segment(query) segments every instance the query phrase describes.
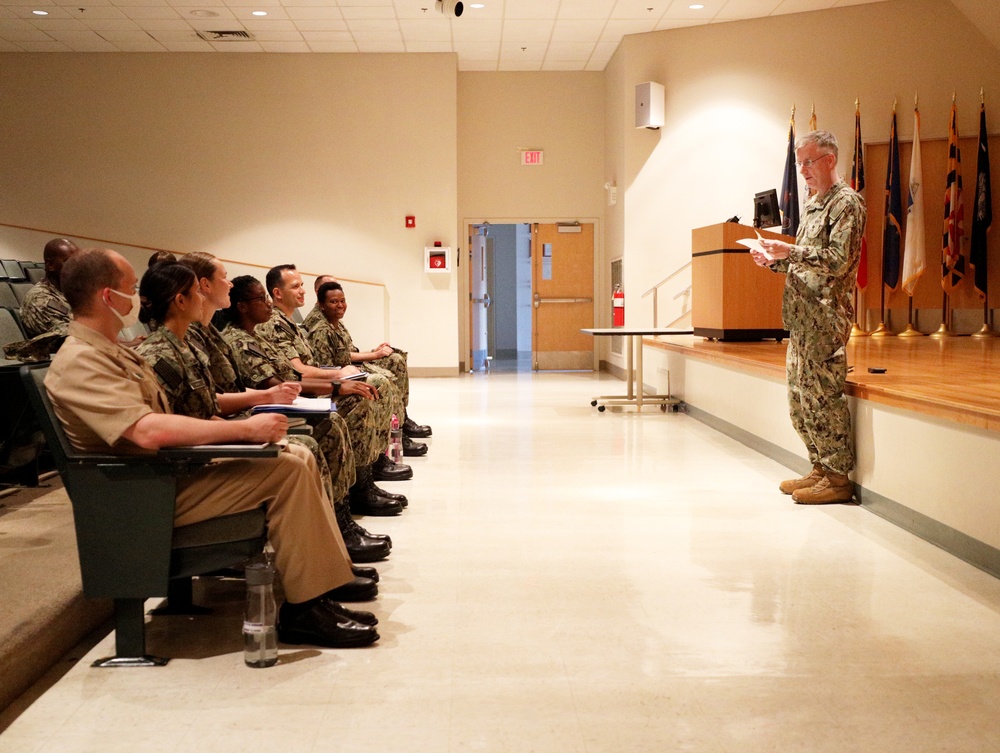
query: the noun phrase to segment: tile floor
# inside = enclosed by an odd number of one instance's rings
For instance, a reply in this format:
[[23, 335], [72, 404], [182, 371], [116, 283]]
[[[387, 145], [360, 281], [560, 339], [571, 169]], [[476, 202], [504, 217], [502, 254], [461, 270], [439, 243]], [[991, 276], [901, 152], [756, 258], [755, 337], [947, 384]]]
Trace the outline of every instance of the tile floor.
[[403, 753], [615, 753], [635, 751], [971, 752], [1000, 750], [1000, 582], [856, 507], [797, 508], [775, 490], [786, 469], [682, 414], [595, 412], [588, 398], [609, 389], [590, 374], [496, 374], [413, 381], [413, 417], [435, 427], [430, 455], [413, 461], [417, 478], [391, 487], [409, 494], [412, 506], [398, 519], [367, 519], [366, 526], [393, 535], [396, 552], [381, 565], [382, 595], [371, 607], [381, 619], [382, 641], [370, 649], [342, 651], [283, 646], [279, 666], [264, 670], [243, 667], [240, 635], [241, 585], [213, 583], [204, 594], [218, 608], [213, 618], [156, 618], [150, 627], [149, 649], [176, 658], [162, 670], [94, 670], [87, 662], [108, 653], [111, 639], [104, 640], [0, 736], [0, 753], [248, 751]]

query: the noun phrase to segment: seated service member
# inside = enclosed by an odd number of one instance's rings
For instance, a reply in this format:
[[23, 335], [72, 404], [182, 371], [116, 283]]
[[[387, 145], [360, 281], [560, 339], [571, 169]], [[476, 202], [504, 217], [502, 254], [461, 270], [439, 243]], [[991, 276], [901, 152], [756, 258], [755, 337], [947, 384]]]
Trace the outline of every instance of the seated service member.
[[[204, 419], [237, 413], [246, 408], [266, 402], [290, 403], [301, 389], [299, 383], [285, 383], [264, 391], [217, 394], [208, 358], [198, 349], [190, 345], [187, 336], [192, 326], [204, 314], [205, 302], [193, 269], [176, 262], [164, 262], [149, 268], [140, 282], [140, 321], [159, 323], [151, 335], [135, 350], [151, 365], [174, 413]], [[328, 498], [341, 500], [354, 481], [354, 465], [346, 424], [335, 414], [319, 425], [327, 454], [322, 453], [315, 438], [297, 435], [288, 440], [303, 445], [313, 454]], [[388, 544], [375, 541], [371, 547], [357, 547], [357, 541], [347, 542], [348, 529], [345, 536], [345, 544], [352, 559], [359, 553], [359, 561], [373, 561], [388, 555]], [[341, 511], [334, 508], [342, 536], [346, 530]], [[372, 581], [362, 595], [373, 597], [378, 591]], [[360, 572], [354, 567], [355, 575], [374, 578], [371, 569]]]
[[[236, 357], [228, 343], [211, 323], [214, 314], [229, 307], [231, 285], [224, 266], [213, 254], [194, 252], [185, 255], [179, 262], [193, 271], [204, 300], [200, 320], [193, 321], [187, 329], [186, 342], [196, 354], [200, 353], [205, 357], [221, 415], [230, 415], [242, 412], [256, 405], [271, 403], [288, 404], [301, 392], [302, 384], [296, 381], [281, 382], [264, 390], [247, 389], [238, 373]], [[340, 415], [333, 412], [311, 427], [311, 436], [291, 435], [288, 440], [304, 443], [312, 451], [323, 476], [325, 489], [334, 506], [336, 518], [353, 562], [376, 562], [389, 556], [392, 544], [390, 537], [382, 534], [373, 535], [355, 522], [345, 501], [350, 488], [355, 482], [355, 462], [347, 424]], [[366, 567], [364, 574], [377, 580], [377, 571]], [[363, 574], [357, 566], [354, 573]]]
[[[351, 512], [361, 515], [398, 515], [407, 503], [405, 496], [388, 493], [374, 485], [372, 474], [372, 453], [381, 454], [380, 426], [388, 419], [385, 402], [372, 399], [378, 393], [364, 382], [331, 380], [325, 381], [303, 377], [303, 389], [314, 394], [331, 394], [337, 400], [337, 410], [347, 422], [355, 459], [356, 481], [349, 494]], [[222, 334], [231, 347], [244, 382], [258, 388], [265, 388], [281, 382], [298, 379], [299, 374], [270, 341], [260, 335], [259, 326], [270, 319], [271, 307], [263, 287], [252, 276], [241, 276], [233, 279], [230, 294], [230, 306], [224, 313], [229, 323]], [[328, 375], [336, 372], [317, 369], [321, 373]]]
[[[62, 287], [74, 315], [68, 338], [51, 364], [44, 384], [69, 441], [80, 451], [119, 454], [139, 454], [165, 447], [241, 441], [276, 442], [286, 434], [287, 421], [283, 415], [267, 414], [240, 421], [203, 420], [173, 414], [154, 374], [141, 357], [116, 342], [120, 329], [133, 323], [139, 308], [135, 273], [123, 257], [108, 249], [88, 249], [75, 254], [62, 269]], [[277, 458], [222, 460], [201, 468], [178, 482], [174, 524], [181, 526], [265, 505], [270, 540], [287, 597], [279, 613], [279, 636], [285, 643], [306, 643], [334, 647], [364, 646], [378, 640], [373, 614], [344, 609], [330, 594], [354, 581], [354, 573], [310, 454], [304, 448], [290, 444]]]
[[406, 354], [385, 343], [362, 354], [354, 344], [350, 334], [343, 322], [347, 309], [346, 297], [341, 284], [328, 278], [318, 289], [316, 309], [321, 315], [312, 319], [312, 324], [307, 330], [308, 340], [318, 361], [338, 366], [357, 364], [365, 371], [382, 374], [390, 378], [401, 392], [404, 412], [402, 424], [404, 456], [421, 456], [427, 454], [427, 444], [413, 442], [412, 436], [426, 437], [431, 435], [430, 426], [418, 426], [407, 414], [409, 399], [409, 381]]
[[62, 267], [79, 249], [74, 242], [63, 238], [49, 240], [44, 249], [45, 277], [33, 286], [25, 296], [20, 308], [20, 317], [27, 336], [33, 338], [45, 333], [66, 334], [70, 318], [70, 307], [61, 289], [60, 279]]
[[[330, 364], [317, 364], [305, 333], [291, 318], [295, 310], [304, 304], [305, 294], [301, 277], [293, 264], [275, 266], [268, 271], [266, 279], [268, 292], [274, 304], [270, 320], [257, 326], [259, 334], [274, 344], [302, 376], [321, 378], [332, 369], [343, 374], [358, 374], [360, 370], [352, 366], [336, 367]], [[386, 416], [384, 424], [377, 424], [378, 441], [368, 453], [356, 453], [358, 463], [370, 462], [375, 480], [389, 481], [409, 479], [413, 475], [410, 466], [393, 463], [384, 452], [388, 444], [391, 414], [402, 415], [403, 407], [401, 394], [390, 379], [380, 374], [369, 374], [366, 382], [377, 389], [380, 403], [386, 404]]]

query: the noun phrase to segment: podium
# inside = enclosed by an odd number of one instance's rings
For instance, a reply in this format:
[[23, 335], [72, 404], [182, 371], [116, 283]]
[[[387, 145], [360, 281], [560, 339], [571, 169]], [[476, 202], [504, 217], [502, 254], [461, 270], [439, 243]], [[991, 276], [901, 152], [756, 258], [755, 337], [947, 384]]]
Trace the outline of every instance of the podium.
[[[789, 335], [782, 322], [781, 307], [785, 276], [755, 265], [749, 249], [736, 243], [737, 239], [756, 238], [754, 227], [728, 222], [692, 230], [692, 327], [694, 335], [711, 339], [731, 341], [749, 341], [773, 338], [780, 341]], [[765, 238], [794, 242], [794, 238], [764, 230], [760, 233]]]

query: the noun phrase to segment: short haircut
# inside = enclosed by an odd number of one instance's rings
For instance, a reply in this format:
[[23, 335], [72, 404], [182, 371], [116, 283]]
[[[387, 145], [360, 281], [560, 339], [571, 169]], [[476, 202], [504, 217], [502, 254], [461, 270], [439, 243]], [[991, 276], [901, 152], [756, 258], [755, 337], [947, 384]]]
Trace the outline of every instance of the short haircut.
[[192, 269], [198, 278], [212, 279], [219, 265], [216, 257], [206, 252], [196, 251], [184, 255], [178, 262]]
[[282, 287], [282, 275], [284, 271], [297, 271], [295, 264], [283, 264], [271, 268], [267, 273], [265, 281], [266, 285], [266, 291], [270, 296], [274, 289]]
[[343, 288], [341, 284], [337, 282], [329, 282], [321, 285], [317, 293], [317, 300], [321, 303], [325, 303], [327, 294], [332, 291], [340, 290], [343, 293]]
[[796, 151], [810, 144], [813, 144], [826, 153], [831, 153], [839, 160], [839, 151], [838, 142], [833, 133], [825, 130], [814, 130], [796, 139], [794, 147]]
[[48, 264], [60, 260], [65, 256], [78, 250], [76, 244], [65, 238], [56, 238], [51, 240], [45, 245], [43, 253], [43, 260]]
[[336, 279], [331, 275], [319, 275], [314, 281], [314, 291], [318, 294], [320, 286], [324, 284], [324, 280], [334, 281], [335, 283]]
[[165, 262], [176, 262], [177, 260], [176, 256], [171, 252], [163, 250], [160, 250], [153, 253], [149, 258], [147, 264], [147, 268], [150, 268], [157, 264]]
[[88, 248], [75, 253], [63, 266], [60, 277], [61, 290], [73, 310], [86, 311], [99, 291], [105, 288], [115, 288], [121, 281], [121, 270], [113, 257], [111, 249], [97, 248]]

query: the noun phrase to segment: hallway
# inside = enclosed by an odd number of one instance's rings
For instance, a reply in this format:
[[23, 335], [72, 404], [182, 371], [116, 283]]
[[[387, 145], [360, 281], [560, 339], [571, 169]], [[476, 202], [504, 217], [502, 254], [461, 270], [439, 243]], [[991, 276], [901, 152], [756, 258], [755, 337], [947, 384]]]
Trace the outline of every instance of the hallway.
[[428, 457], [412, 459], [415, 480], [383, 486], [409, 495], [411, 506], [398, 518], [365, 518], [364, 527], [393, 536], [394, 554], [379, 567], [381, 596], [366, 607], [379, 616], [382, 639], [371, 649], [338, 651], [279, 645], [280, 664], [266, 671], [244, 668], [240, 630], [243, 590], [239, 582], [208, 584], [204, 595], [218, 610], [208, 618], [153, 617], [148, 649], [175, 658], [162, 670], [94, 670], [88, 662], [111, 652], [108, 636], [0, 736], [0, 753], [239, 752], [270, 750], [286, 753], [541, 753], [722, 752], [895, 753], [996, 751], [1000, 744], [1000, 582], [856, 506], [798, 507], [776, 489], [790, 471], [683, 414], [596, 412], [590, 395], [620, 389], [618, 380], [583, 373], [497, 374], [413, 380], [411, 406], [414, 419], [435, 429]]

